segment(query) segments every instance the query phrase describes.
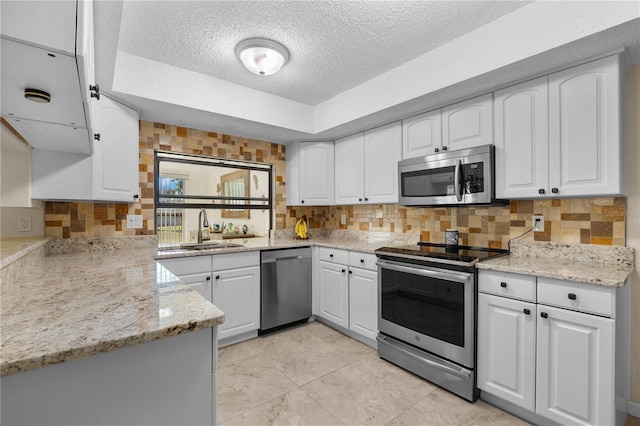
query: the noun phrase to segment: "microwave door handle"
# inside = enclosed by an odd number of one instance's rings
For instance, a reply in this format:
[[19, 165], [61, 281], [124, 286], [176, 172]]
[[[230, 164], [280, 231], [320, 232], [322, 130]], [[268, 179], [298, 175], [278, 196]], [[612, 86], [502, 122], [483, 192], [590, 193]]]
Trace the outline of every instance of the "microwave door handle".
[[461, 202], [463, 194], [462, 193], [460, 174], [462, 164], [461, 160], [457, 160], [456, 163], [454, 173], [454, 181], [455, 195], [458, 202]]

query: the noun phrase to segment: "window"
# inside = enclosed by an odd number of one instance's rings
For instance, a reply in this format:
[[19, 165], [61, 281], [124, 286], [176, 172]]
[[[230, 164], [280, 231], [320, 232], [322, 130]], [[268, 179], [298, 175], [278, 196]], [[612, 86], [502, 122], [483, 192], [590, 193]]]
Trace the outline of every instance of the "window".
[[[171, 245], [195, 241], [198, 229], [202, 229], [204, 239], [248, 238], [254, 236], [262, 236], [272, 228], [273, 218], [273, 198], [272, 165], [266, 164], [156, 151], [155, 156], [155, 180], [154, 201], [156, 216], [156, 232], [159, 245]], [[210, 227], [203, 228], [203, 223], [198, 223], [199, 212], [204, 208]]]

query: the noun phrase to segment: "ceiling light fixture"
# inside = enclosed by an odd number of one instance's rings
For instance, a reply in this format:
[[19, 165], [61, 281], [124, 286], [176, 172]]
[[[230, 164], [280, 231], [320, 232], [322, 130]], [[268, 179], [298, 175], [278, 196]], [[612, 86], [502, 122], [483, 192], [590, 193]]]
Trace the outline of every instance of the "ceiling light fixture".
[[240, 42], [236, 47], [236, 54], [248, 70], [254, 74], [263, 75], [272, 75], [279, 71], [282, 66], [287, 63], [289, 57], [289, 53], [285, 47], [275, 41], [264, 39], [247, 39]]
[[34, 102], [41, 103], [49, 103], [51, 100], [51, 95], [45, 91], [29, 88], [24, 89], [24, 97], [29, 100]]

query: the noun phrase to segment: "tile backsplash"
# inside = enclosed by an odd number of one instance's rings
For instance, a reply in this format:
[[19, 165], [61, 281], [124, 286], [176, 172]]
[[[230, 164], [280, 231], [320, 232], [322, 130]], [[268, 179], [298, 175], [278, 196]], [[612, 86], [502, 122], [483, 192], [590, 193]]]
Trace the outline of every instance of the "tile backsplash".
[[[371, 205], [308, 207], [285, 207], [285, 149], [284, 145], [159, 123], [140, 121], [139, 164], [140, 202], [135, 203], [49, 202], [45, 204], [45, 236], [60, 238], [85, 238], [142, 235], [154, 234], [153, 186], [154, 182], [154, 151], [158, 150], [271, 163], [275, 165], [276, 203], [275, 229], [293, 229], [297, 217], [308, 215], [310, 228], [319, 228], [418, 234], [424, 241], [443, 242], [445, 229], [455, 228], [459, 230], [460, 244], [497, 247], [507, 247], [509, 239], [518, 237], [532, 227], [532, 215], [543, 215], [545, 219], [544, 232], [531, 232], [522, 237], [523, 240], [625, 246], [626, 197], [602, 198], [524, 200], [511, 201], [510, 205], [493, 207], [454, 207], [418, 208], [395, 205]], [[126, 214], [143, 215], [143, 229], [126, 229]], [[347, 220], [341, 225], [341, 215]]]
[[[522, 237], [523, 240], [625, 246], [626, 197], [609, 198], [554, 199], [538, 200], [514, 200], [508, 206], [486, 207], [457, 207], [425, 208], [405, 207], [397, 205], [371, 205], [312, 207], [289, 207], [286, 221], [287, 227], [293, 227], [297, 216], [307, 215], [311, 228], [345, 229], [354, 230], [411, 233], [419, 233], [422, 241], [443, 242], [446, 229], [454, 228], [459, 231], [460, 244], [507, 248], [509, 239], [515, 238], [532, 228], [532, 215], [543, 215], [545, 220], [544, 232], [531, 232]], [[346, 224], [340, 224], [342, 215], [346, 216]]]

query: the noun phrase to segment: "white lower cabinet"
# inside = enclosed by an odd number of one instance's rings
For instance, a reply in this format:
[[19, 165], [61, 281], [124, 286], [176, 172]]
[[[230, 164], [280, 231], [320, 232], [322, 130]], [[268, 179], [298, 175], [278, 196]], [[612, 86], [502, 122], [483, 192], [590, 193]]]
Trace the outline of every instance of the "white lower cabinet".
[[613, 424], [614, 400], [614, 320], [592, 315], [539, 305], [537, 337], [537, 361], [536, 378], [537, 386], [536, 413], [563, 424], [573, 424], [604, 425]]
[[218, 334], [219, 345], [223, 346], [256, 336], [260, 326], [260, 251], [248, 252], [195, 256], [190, 257], [162, 259], [158, 262], [172, 273], [222, 310], [225, 315], [225, 322], [218, 327]]
[[212, 297], [212, 302], [225, 312], [225, 322], [218, 327], [218, 338], [221, 346], [243, 340], [242, 336], [255, 337], [260, 326], [260, 255], [259, 251], [252, 252], [212, 255], [212, 280], [213, 284]]
[[225, 321], [219, 328], [219, 340], [258, 330], [260, 326], [260, 270], [259, 266], [229, 270], [215, 273], [213, 281], [213, 303], [225, 312]]
[[349, 268], [349, 329], [363, 336], [375, 341], [378, 332], [377, 323], [377, 272], [356, 268]]
[[535, 374], [536, 352], [536, 304], [480, 293], [478, 297], [478, 382], [478, 388], [531, 411], [535, 411]]
[[374, 347], [378, 333], [377, 320], [377, 273], [376, 258], [374, 254], [320, 247], [315, 252], [316, 258], [317, 272], [314, 278], [314, 314], [321, 319], [338, 326], [351, 336], [362, 341]]
[[[533, 415], [529, 420], [536, 423], [549, 419], [561, 424], [604, 425], [614, 424], [616, 419], [615, 396], [615, 354], [616, 311], [607, 308], [615, 304], [616, 288], [541, 278], [537, 278], [537, 293], [529, 291], [520, 294], [533, 294], [532, 300], [523, 300], [491, 294], [496, 272], [480, 270], [479, 275], [478, 316], [478, 389], [518, 407], [527, 410], [524, 415]], [[522, 283], [523, 276], [500, 272], [500, 281], [507, 290], [513, 283]], [[583, 305], [600, 315], [580, 312]], [[601, 307], [594, 306], [594, 300], [604, 300]]]
[[319, 292], [318, 290], [319, 304], [318, 315], [323, 318], [337, 325], [348, 328], [349, 324], [349, 287], [347, 270], [347, 266], [323, 261], [319, 261]]

